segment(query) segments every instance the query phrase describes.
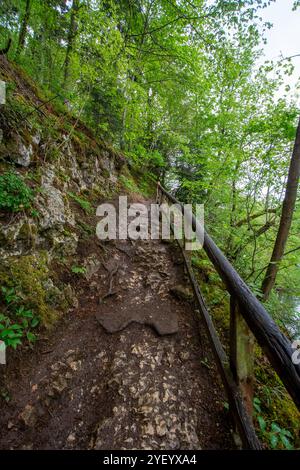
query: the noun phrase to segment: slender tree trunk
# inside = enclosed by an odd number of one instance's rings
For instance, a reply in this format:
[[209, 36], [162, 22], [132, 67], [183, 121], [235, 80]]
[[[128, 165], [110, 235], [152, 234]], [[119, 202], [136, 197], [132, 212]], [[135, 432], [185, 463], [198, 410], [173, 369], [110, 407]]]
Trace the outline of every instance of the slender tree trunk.
[[125, 104], [122, 115], [122, 126], [120, 140], [120, 149], [123, 151], [127, 150], [126, 149], [126, 143], [125, 134], [126, 128], [127, 110], [127, 105]]
[[67, 47], [65, 59], [64, 64], [64, 72], [63, 89], [67, 89], [70, 76], [70, 71], [71, 57], [74, 45], [76, 34], [77, 25], [76, 22], [76, 18], [79, 7], [79, 0], [73, 0], [71, 10], [70, 22], [67, 41]]
[[146, 133], [147, 131], [146, 140], [146, 145], [149, 150], [151, 150], [153, 145], [154, 138], [153, 131], [153, 122], [152, 111], [153, 101], [152, 90], [148, 89], [147, 104], [147, 116]]
[[231, 202], [230, 223], [229, 221], [230, 227], [230, 231], [229, 235], [227, 239], [225, 252], [228, 258], [231, 260], [232, 253], [234, 250], [234, 231], [236, 224], [236, 218], [237, 198], [238, 194], [237, 187], [238, 176], [240, 165], [241, 164], [237, 161], [235, 165], [234, 172], [232, 177], [231, 186]]
[[18, 58], [20, 54], [24, 48], [27, 32], [28, 25], [30, 17], [31, 1], [32, 0], [26, 0], [25, 12], [24, 15], [23, 19], [21, 23], [20, 33], [19, 34], [17, 47], [15, 55], [15, 58]]
[[297, 195], [297, 191], [299, 183], [300, 171], [300, 121], [299, 119], [294, 147], [290, 163], [288, 178], [286, 188], [285, 196], [282, 208], [282, 212], [278, 232], [270, 262], [267, 269], [265, 277], [262, 284], [262, 288], [263, 300], [267, 300], [272, 289], [275, 283], [280, 261], [282, 260], [292, 221]]

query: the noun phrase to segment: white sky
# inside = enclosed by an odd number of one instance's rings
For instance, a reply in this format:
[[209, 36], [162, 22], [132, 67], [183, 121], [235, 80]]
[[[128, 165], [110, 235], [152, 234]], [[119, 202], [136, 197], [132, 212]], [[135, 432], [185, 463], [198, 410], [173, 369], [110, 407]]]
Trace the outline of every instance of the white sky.
[[[280, 56], [286, 57], [291, 56], [296, 54], [300, 54], [300, 6], [296, 11], [292, 11], [293, 0], [276, 0], [276, 3], [273, 3], [268, 7], [263, 10], [261, 15], [264, 21], [272, 22], [273, 26], [270, 30], [267, 31], [266, 36], [268, 43], [264, 47], [265, 55], [267, 59], [275, 59], [280, 58]], [[291, 86], [295, 86], [300, 77], [300, 56], [291, 60], [295, 68], [293, 76], [286, 78], [286, 83]], [[293, 95], [294, 91], [292, 89], [289, 95]]]

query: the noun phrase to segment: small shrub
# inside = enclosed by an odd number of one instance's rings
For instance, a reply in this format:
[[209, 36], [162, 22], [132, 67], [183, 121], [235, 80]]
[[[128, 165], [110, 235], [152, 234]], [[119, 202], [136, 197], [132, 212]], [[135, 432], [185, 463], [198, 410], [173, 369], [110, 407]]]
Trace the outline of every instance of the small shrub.
[[1, 287], [2, 300], [5, 305], [4, 313], [0, 313], [0, 338], [6, 345], [16, 349], [18, 345], [21, 345], [25, 337], [29, 343], [34, 343], [38, 337], [31, 331], [39, 325], [40, 321], [39, 317], [35, 315], [31, 309], [26, 309], [22, 303], [22, 299], [17, 295], [14, 288]]
[[0, 210], [3, 210], [11, 212], [19, 212], [20, 210], [29, 208], [31, 204], [33, 197], [32, 191], [24, 182], [18, 175], [12, 172], [7, 172], [0, 176]]
[[74, 265], [71, 269], [72, 273], [84, 275], [83, 274], [87, 273], [86, 272], [86, 268], [82, 266], [76, 266]]
[[294, 438], [290, 431], [282, 427], [277, 423], [273, 421], [266, 420], [262, 415], [261, 402], [256, 396], [253, 403], [254, 405], [254, 413], [259, 426], [261, 438], [267, 443], [270, 448], [275, 449], [282, 449], [291, 450], [294, 448], [293, 443]]
[[86, 222], [81, 221], [77, 221], [78, 224], [82, 232], [84, 238], [87, 238], [93, 235], [94, 233], [94, 229], [91, 225], [84, 223]]
[[139, 193], [139, 190], [132, 178], [127, 178], [126, 176], [122, 175], [119, 178], [119, 179], [122, 184], [124, 188], [130, 192]]
[[[12, 295], [17, 295], [17, 300], [11, 302], [11, 306], [15, 306], [19, 307], [24, 306], [27, 310], [31, 310], [35, 316], [39, 318], [43, 326], [49, 327], [53, 324], [57, 317], [57, 313], [49, 303], [48, 299], [49, 293], [46, 284], [49, 279], [49, 272], [47, 264], [47, 255], [40, 252], [39, 256], [30, 255], [26, 255], [19, 257], [10, 257], [0, 266], [0, 283]], [[9, 302], [7, 297], [5, 303]]]

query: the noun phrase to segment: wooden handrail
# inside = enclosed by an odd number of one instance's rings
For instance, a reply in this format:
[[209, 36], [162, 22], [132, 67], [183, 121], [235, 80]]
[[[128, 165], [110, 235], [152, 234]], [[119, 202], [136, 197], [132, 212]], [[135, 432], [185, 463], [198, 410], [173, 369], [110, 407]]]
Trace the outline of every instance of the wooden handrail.
[[[249, 327], [254, 336], [288, 391], [298, 409], [300, 410], [300, 365], [293, 364], [292, 359], [293, 350], [291, 343], [285, 335], [280, 330], [261, 303], [252, 292], [208, 234], [200, 225], [193, 214], [192, 216], [192, 226], [194, 231], [199, 233], [204, 232], [204, 241], [203, 248], [225, 284], [228, 291], [238, 303], [241, 314]], [[183, 213], [184, 209], [183, 204], [158, 183], [159, 190], [172, 202], [180, 206]]]
[[204, 324], [212, 349], [221, 378], [228, 398], [229, 408], [232, 414], [236, 432], [239, 434], [244, 449], [259, 450], [263, 449], [257, 436], [252, 421], [252, 417], [248, 414], [241, 391], [238, 386], [230, 369], [228, 358], [218, 336], [202, 295], [185, 251], [184, 246], [178, 241], [185, 263], [188, 274], [191, 282], [200, 311], [195, 311]]

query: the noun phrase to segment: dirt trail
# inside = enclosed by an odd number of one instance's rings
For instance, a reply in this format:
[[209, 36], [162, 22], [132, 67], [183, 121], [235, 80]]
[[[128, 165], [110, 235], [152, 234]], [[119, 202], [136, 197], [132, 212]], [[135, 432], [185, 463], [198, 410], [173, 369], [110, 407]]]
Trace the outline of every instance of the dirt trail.
[[[80, 302], [34, 349], [21, 357], [17, 355], [7, 367], [1, 379], [10, 401], [1, 403], [0, 449], [233, 449], [228, 413], [224, 407], [225, 397], [203, 329], [194, 321], [192, 304], [176, 297], [170, 292], [175, 286], [187, 284], [180, 254], [175, 244], [165, 244], [159, 241], [107, 242], [103, 251], [94, 244], [80, 244], [80, 255], [88, 264], [87, 278], [77, 283]], [[149, 325], [131, 323], [121, 331], [113, 334], [108, 333], [99, 322], [104, 318], [135, 317], [140, 314], [148, 324], [153, 315], [163, 328], [169, 317], [179, 332], [162, 337]], [[104, 298], [109, 289], [110, 273], [114, 269], [112, 295]]]

